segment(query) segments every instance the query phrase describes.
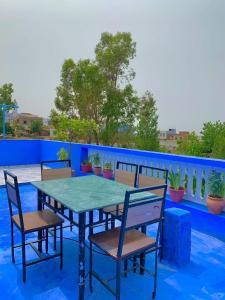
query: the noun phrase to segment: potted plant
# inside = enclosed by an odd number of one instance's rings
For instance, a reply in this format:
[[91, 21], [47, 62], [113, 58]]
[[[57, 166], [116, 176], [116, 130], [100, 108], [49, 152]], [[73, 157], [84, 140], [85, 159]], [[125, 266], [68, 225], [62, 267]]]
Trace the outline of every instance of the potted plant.
[[170, 195], [171, 199], [175, 202], [179, 202], [183, 199], [184, 193], [184, 187], [183, 187], [180, 173], [171, 171], [169, 174], [168, 178], [170, 183], [169, 190]]
[[96, 153], [92, 155], [92, 162], [94, 167], [93, 168], [94, 173], [95, 175], [100, 176], [102, 172], [101, 163], [101, 161], [99, 153]]
[[225, 195], [225, 187], [224, 178], [222, 174], [218, 172], [214, 171], [210, 174], [208, 183], [209, 193], [207, 199], [207, 206], [209, 211], [214, 214], [220, 214], [223, 210], [225, 206], [224, 193]]
[[113, 176], [112, 163], [110, 162], [108, 162], [104, 164], [103, 173], [103, 177], [107, 179], [111, 179]]
[[58, 160], [67, 160], [68, 158], [68, 152], [64, 149], [66, 148], [62, 148], [57, 152]]
[[84, 160], [81, 165], [82, 172], [87, 173], [88, 173], [92, 171], [92, 164], [90, 160], [88, 159], [86, 160]]

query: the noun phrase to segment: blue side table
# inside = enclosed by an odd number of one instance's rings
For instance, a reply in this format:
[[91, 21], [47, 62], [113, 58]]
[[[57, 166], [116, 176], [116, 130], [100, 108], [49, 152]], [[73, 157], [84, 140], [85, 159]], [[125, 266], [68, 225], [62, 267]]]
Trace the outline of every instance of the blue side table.
[[190, 262], [191, 248], [191, 213], [185, 210], [177, 208], [170, 208], [165, 210], [164, 230], [163, 243], [163, 258], [178, 267], [182, 267]]

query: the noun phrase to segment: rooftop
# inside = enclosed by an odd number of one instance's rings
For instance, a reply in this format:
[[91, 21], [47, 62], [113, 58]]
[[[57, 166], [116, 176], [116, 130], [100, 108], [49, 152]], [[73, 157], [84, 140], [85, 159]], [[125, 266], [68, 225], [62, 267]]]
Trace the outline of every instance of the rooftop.
[[[209, 214], [205, 205], [206, 195], [202, 195], [201, 186], [198, 182], [199, 170], [216, 169], [225, 172], [225, 161], [204, 159], [154, 153], [147, 153], [139, 151], [92, 145], [73, 144], [51, 141], [23, 141], [6, 141], [0, 142], [2, 153], [0, 160], [1, 169], [9, 169], [18, 176], [20, 184], [21, 199], [24, 211], [32, 211], [36, 209], [37, 203], [37, 191], [29, 182], [40, 180], [40, 160], [57, 159], [57, 153], [62, 146], [71, 151], [72, 166], [78, 176], [84, 175], [80, 170], [81, 161], [88, 155], [97, 151], [100, 153], [103, 161], [115, 161], [121, 159], [131, 162], [150, 164], [160, 167], [173, 166], [183, 167], [188, 170], [189, 177], [195, 169], [197, 176], [197, 188], [193, 195], [192, 187], [188, 186], [185, 196], [185, 200], [180, 204], [173, 203], [167, 194], [166, 207], [179, 207], [190, 211], [192, 215], [191, 250], [191, 262], [184, 267], [178, 268], [164, 260], [159, 263], [157, 300], [187, 300], [191, 299], [196, 300], [206, 299], [217, 300], [225, 299], [225, 236], [224, 232], [225, 224], [225, 215], [216, 216]], [[16, 299], [57, 299], [64, 300], [77, 299], [78, 289], [78, 264], [77, 260], [78, 250], [78, 234], [75, 228], [72, 233], [69, 228], [64, 230], [64, 266], [61, 272], [57, 258], [28, 268], [26, 285], [22, 282], [21, 271], [21, 256], [20, 250], [16, 250], [16, 264], [11, 264], [10, 235], [10, 223], [6, 191], [2, 185], [0, 191], [0, 277], [1, 299], [5, 300]], [[137, 273], [131, 272], [126, 279], [122, 277], [121, 288], [121, 299], [135, 300], [140, 299], [150, 299], [153, 280], [146, 273], [144, 276]], [[103, 273], [104, 277], [111, 276], [114, 266], [109, 258], [95, 253], [94, 258], [96, 270]], [[109, 299], [115, 299], [101, 284], [94, 280], [94, 291], [91, 295], [87, 287], [85, 294], [85, 299], [92, 300]], [[151, 270], [153, 263], [153, 256], [148, 255], [146, 265]], [[27, 248], [28, 259], [32, 259], [34, 255], [33, 251]], [[20, 242], [20, 234], [16, 231], [16, 243]], [[2, 173], [0, 169], [0, 185], [3, 184]], [[31, 234], [30, 239], [34, 238]], [[102, 230], [101, 226], [98, 230]]]

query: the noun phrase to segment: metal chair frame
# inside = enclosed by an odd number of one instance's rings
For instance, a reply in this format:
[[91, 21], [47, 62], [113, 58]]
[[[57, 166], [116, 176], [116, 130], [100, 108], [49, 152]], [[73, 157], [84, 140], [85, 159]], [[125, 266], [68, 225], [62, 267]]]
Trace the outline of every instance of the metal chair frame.
[[[122, 170], [124, 170], [123, 167], [124, 166], [126, 166], [126, 170], [125, 171], [128, 171], [128, 167], [130, 167], [132, 172], [133, 167], [135, 170], [135, 177], [133, 185], [133, 187], [136, 187], [138, 171], [138, 165], [133, 163], [129, 163], [120, 161], [117, 161], [116, 166], [116, 170], [119, 170], [120, 168], [120, 166], [122, 166]], [[105, 225], [106, 231], [108, 228], [108, 224], [111, 219], [111, 228], [114, 228], [115, 226], [115, 219], [117, 219], [117, 215], [116, 217], [112, 215], [111, 216], [109, 219], [110, 213], [105, 213]], [[120, 214], [119, 213], [119, 205], [117, 205], [116, 208], [116, 215]]]
[[[160, 250], [161, 246], [159, 243], [160, 241], [161, 228], [164, 214], [165, 200], [167, 184], [143, 188], [142, 188], [126, 192], [125, 196], [124, 205], [124, 209], [123, 214], [121, 218], [121, 223], [117, 254], [116, 258], [112, 257], [106, 252], [100, 246], [96, 245], [100, 250], [104, 251], [104, 255], [111, 257], [116, 263], [116, 290], [113, 289], [108, 283], [109, 280], [105, 280], [100, 277], [100, 275], [93, 270], [93, 244], [90, 239], [90, 254], [89, 263], [90, 267], [89, 274], [89, 287], [91, 292], [93, 292], [93, 288], [92, 279], [93, 276], [109, 290], [116, 298], [116, 300], [120, 300], [120, 288], [121, 266], [122, 259], [126, 265], [124, 273], [126, 275], [128, 271], [127, 264], [127, 260], [130, 259], [132, 260], [135, 256], [140, 255], [145, 255], [149, 253], [155, 252], [155, 263], [153, 276], [154, 278], [154, 286], [152, 294], [153, 299], [156, 297], [157, 279], [158, 250]], [[124, 257], [122, 255], [124, 241], [126, 232], [133, 229], [139, 228], [144, 226], [146, 229], [147, 225], [158, 223], [158, 227], [156, 231], [156, 238], [155, 242], [152, 246], [148, 247], [143, 251], [143, 249], [137, 251], [131, 254]], [[134, 224], [128, 227], [126, 226], [129, 209], [135, 207], [146, 204], [157, 202], [162, 201], [160, 216], [161, 217], [138, 224]], [[163, 197], [157, 196], [153, 198], [152, 196], [139, 198], [134, 201], [131, 200], [131, 195], [151, 191], [158, 190], [163, 188]], [[142, 264], [141, 266], [143, 269], [144, 267]], [[112, 280], [112, 278], [109, 279]]]
[[[33, 265], [40, 262], [46, 261], [53, 258], [60, 257], [60, 270], [63, 266], [63, 229], [62, 224], [58, 225], [60, 229], [60, 248], [59, 252], [55, 253], [56, 254], [46, 256], [38, 251], [34, 244], [39, 242], [46, 241], [46, 253], [48, 253], [48, 229], [54, 226], [49, 226], [42, 230], [46, 230], [46, 236], [41, 240], [35, 240], [31, 242], [25, 243], [25, 235], [30, 233], [37, 232], [39, 229], [29, 230], [27, 233], [25, 230], [23, 216], [22, 207], [20, 198], [19, 187], [17, 176], [6, 170], [4, 170], [5, 185], [6, 187], [10, 215], [11, 231], [11, 250], [12, 262], [15, 263], [15, 259], [14, 248], [22, 248], [22, 264], [23, 282], [26, 282], [26, 267]], [[38, 259], [27, 262], [26, 259], [26, 245], [30, 245], [39, 257]], [[14, 245], [14, 226], [16, 226], [21, 233], [21, 245]], [[18, 211], [20, 226], [15, 223], [13, 219], [14, 214], [13, 211], [14, 206]], [[9, 190], [14, 192], [15, 199], [12, 199]]]
[[144, 165], [139, 165], [138, 175], [143, 174], [143, 169], [162, 172], [165, 174], [165, 182], [167, 185], [168, 179], [168, 170], [166, 169], [155, 167], [148, 166]]
[[[138, 176], [138, 180], [141, 173], [141, 175], [143, 174], [143, 170], [151, 170], [152, 172], [157, 171], [161, 173], [163, 173], [163, 177], [165, 180], [165, 184], [169, 183], [168, 182], [168, 170], [166, 169], [155, 167], [148, 166], [144, 165], [140, 165], [139, 167]], [[163, 222], [162, 222], [160, 238], [161, 240], [160, 242], [162, 246], [163, 244]], [[143, 265], [144, 263], [145, 258], [144, 255], [141, 255], [140, 258], [140, 264]], [[161, 246], [160, 253], [160, 262], [163, 258], [163, 251]], [[144, 233], [146, 232], [146, 228], [142, 227], [142, 232]], [[141, 268], [140, 271], [141, 274], [144, 274], [144, 269]], [[139, 180], [137, 184], [138, 186], [139, 184]], [[147, 173], [146, 176], [148, 176]], [[153, 173], [152, 176], [154, 175]], [[164, 221], [164, 218], [163, 219]]]

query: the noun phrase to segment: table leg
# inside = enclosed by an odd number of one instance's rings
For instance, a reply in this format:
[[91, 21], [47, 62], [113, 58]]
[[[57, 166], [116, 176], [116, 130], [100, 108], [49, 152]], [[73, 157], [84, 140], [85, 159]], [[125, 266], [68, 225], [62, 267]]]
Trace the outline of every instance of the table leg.
[[79, 287], [79, 294], [78, 299], [80, 300], [84, 300], [85, 282], [85, 231], [86, 217], [86, 213], [80, 213], [79, 216], [79, 254], [78, 269]]
[[[37, 208], [39, 211], [42, 210], [43, 206], [42, 205], [42, 196], [43, 196], [40, 190], [38, 190], [38, 198], [37, 196], [38, 200], [37, 198], [38, 203], [37, 204]], [[42, 230], [39, 230], [38, 233], [38, 240], [39, 240], [38, 244], [38, 248], [39, 252], [42, 252]]]

